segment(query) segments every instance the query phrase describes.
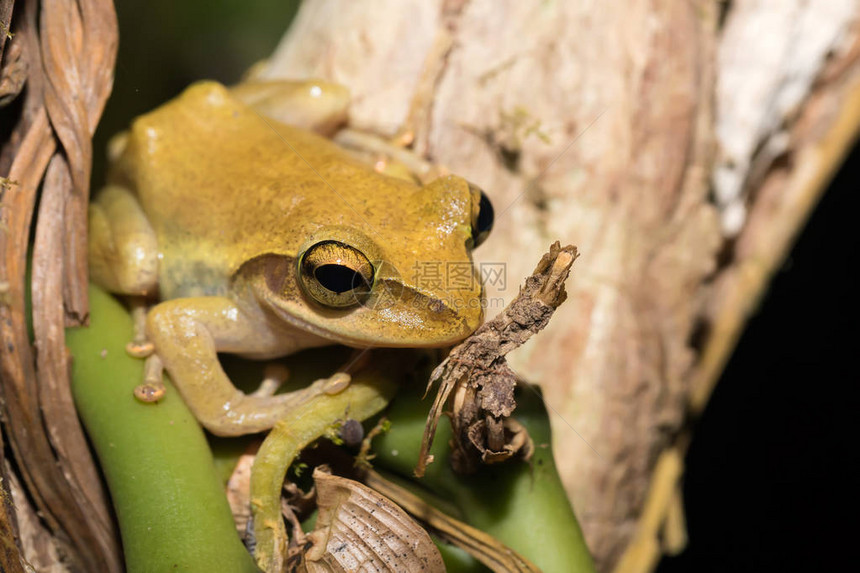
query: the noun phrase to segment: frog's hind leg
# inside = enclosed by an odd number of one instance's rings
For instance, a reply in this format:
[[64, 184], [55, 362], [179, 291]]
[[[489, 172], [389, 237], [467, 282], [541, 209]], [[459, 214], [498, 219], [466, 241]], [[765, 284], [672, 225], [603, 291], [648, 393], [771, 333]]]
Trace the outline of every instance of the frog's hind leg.
[[273, 396], [282, 385], [286, 382], [289, 377], [289, 371], [286, 366], [278, 362], [273, 362], [265, 366], [264, 370], [263, 379], [258, 389], [249, 395], [264, 398]]
[[350, 98], [349, 90], [342, 85], [321, 80], [308, 80], [304, 81], [273, 79], [251, 79], [229, 88], [232, 95], [255, 110], [258, 114], [282, 123], [309, 130], [328, 137], [346, 122]]
[[157, 243], [155, 234], [137, 198], [128, 190], [120, 186], [110, 185], [103, 189], [91, 203], [89, 210], [89, 228], [88, 255], [91, 280], [114, 293], [147, 297], [155, 296], [157, 288]]
[[434, 165], [403, 145], [409, 141], [388, 140], [377, 135], [351, 129], [343, 129], [335, 135], [334, 140], [343, 147], [354, 152], [360, 158], [374, 166], [377, 171], [387, 175], [424, 184], [448, 173], [445, 168]]

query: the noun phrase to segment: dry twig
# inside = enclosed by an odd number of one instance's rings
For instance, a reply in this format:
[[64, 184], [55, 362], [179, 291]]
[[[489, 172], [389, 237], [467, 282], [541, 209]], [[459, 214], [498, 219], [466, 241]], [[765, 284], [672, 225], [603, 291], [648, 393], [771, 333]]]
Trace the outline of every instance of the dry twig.
[[453, 394], [452, 414], [453, 442], [452, 464], [458, 472], [473, 472], [480, 462], [491, 463], [505, 460], [518, 453], [528, 457], [531, 446], [524, 429], [509, 418], [515, 407], [514, 394], [516, 376], [506, 362], [505, 355], [527, 341], [531, 336], [544, 328], [555, 310], [566, 298], [564, 283], [577, 256], [577, 249], [572, 246], [561, 247], [556, 241], [544, 255], [518, 295], [498, 316], [482, 325], [474, 334], [452, 350], [448, 357], [433, 370], [428, 388], [439, 381], [439, 390], [429, 413], [415, 475], [421, 477], [433, 457], [428, 455], [442, 411]]

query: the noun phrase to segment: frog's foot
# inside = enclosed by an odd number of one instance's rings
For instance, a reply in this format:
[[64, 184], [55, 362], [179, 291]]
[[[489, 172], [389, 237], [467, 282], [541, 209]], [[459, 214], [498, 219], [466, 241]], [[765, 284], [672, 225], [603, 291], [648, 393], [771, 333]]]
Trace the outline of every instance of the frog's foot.
[[287, 381], [289, 377], [289, 371], [287, 367], [280, 363], [274, 362], [267, 365], [264, 370], [264, 377], [257, 390], [250, 394], [252, 396], [266, 398], [273, 396], [281, 385]]
[[163, 383], [164, 366], [159, 356], [154, 353], [154, 344], [146, 338], [145, 330], [146, 316], [148, 308], [144, 297], [130, 297], [129, 301], [133, 323], [133, 340], [126, 345], [126, 353], [133, 357], [146, 359], [144, 365], [144, 381], [133, 389], [134, 397], [142, 402], [149, 403], [157, 402], [165, 396], [166, 389]]
[[[291, 340], [280, 326], [271, 326], [265, 318], [225, 297], [200, 297], [165, 301], [152, 308], [147, 315], [147, 334], [157, 348], [157, 357], [161, 360], [186, 404], [200, 423], [215, 435], [234, 436], [266, 431], [317, 396], [339, 394], [349, 385], [350, 376], [344, 372], [315, 382], [304, 388], [292, 392], [271, 395], [277, 387], [277, 379], [286, 376], [270, 370], [273, 380], [264, 382], [258, 392], [247, 394], [236, 389], [219, 363], [218, 352], [275, 356], [285, 354], [292, 348], [284, 345]], [[145, 383], [156, 385], [155, 372]]]
[[145, 301], [142, 297], [130, 297], [129, 301], [133, 323], [133, 339], [126, 346], [126, 352], [131, 356], [137, 358], [146, 358], [153, 354], [154, 348], [153, 343], [147, 340], [145, 332], [146, 316], [148, 308]]
[[359, 157], [372, 164], [377, 171], [387, 175], [425, 184], [448, 173], [445, 168], [433, 165], [409, 149], [402, 147], [404, 143], [408, 144], [412, 140], [408, 139], [387, 140], [372, 134], [349, 129], [340, 130], [335, 136], [333, 140], [345, 148], [357, 152]]
[[303, 407], [319, 395], [337, 395], [348, 387], [351, 380], [350, 374], [339, 372], [330, 377], [317, 380], [305, 388], [287, 393], [268, 396], [256, 394], [245, 394], [237, 390], [229, 401], [221, 409], [207, 408], [202, 410], [189, 403], [199, 421], [213, 434], [221, 436], [235, 436], [268, 430], [280, 420], [290, 417], [293, 412]]
[[163, 364], [160, 358], [157, 354], [152, 354], [146, 358], [144, 366], [144, 381], [134, 389], [133, 394], [139, 401], [149, 403], [157, 402], [164, 396], [166, 389], [163, 383], [163, 373], [164, 369]]
[[[289, 371], [287, 367], [280, 363], [274, 362], [265, 367], [263, 380], [257, 390], [247, 395], [250, 397], [257, 398], [270, 398], [274, 396], [278, 389], [289, 378]], [[328, 395], [334, 395], [339, 393], [348, 386], [351, 380], [350, 374], [346, 372], [338, 372], [330, 377], [317, 380], [314, 384], [320, 388], [322, 392]]]
[[348, 387], [351, 382], [351, 374], [344, 372], [338, 372], [331, 376], [331, 377], [319, 380], [314, 383], [322, 383], [324, 393], [328, 395], [335, 395], [340, 393]]

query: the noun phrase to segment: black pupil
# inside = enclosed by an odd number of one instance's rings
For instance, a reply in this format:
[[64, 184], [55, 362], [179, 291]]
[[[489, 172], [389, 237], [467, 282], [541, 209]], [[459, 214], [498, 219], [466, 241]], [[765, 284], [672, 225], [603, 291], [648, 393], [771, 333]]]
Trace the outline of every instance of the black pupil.
[[325, 264], [316, 268], [314, 272], [314, 276], [321, 286], [333, 292], [340, 294], [355, 289], [360, 286], [367, 286], [364, 278], [362, 274], [344, 265], [330, 264]]

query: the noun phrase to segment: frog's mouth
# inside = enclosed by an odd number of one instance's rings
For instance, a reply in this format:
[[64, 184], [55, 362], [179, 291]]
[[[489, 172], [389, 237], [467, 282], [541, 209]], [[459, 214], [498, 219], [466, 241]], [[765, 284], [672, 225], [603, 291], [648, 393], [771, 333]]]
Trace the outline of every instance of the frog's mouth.
[[[270, 309], [284, 321], [299, 330], [332, 342], [360, 348], [381, 347], [439, 347], [453, 345], [467, 337], [480, 325], [482, 317], [482, 299], [473, 299], [467, 308], [458, 307], [447, 301], [400, 286], [398, 296], [372, 296], [348, 309], [325, 308], [311, 300], [300, 300], [294, 297], [287, 299], [267, 299]], [[396, 289], [388, 289], [389, 294]]]

